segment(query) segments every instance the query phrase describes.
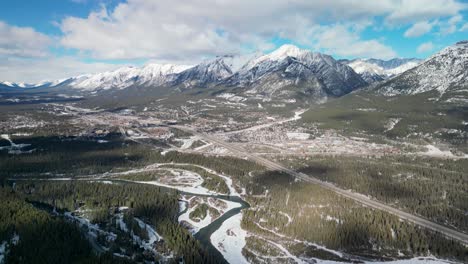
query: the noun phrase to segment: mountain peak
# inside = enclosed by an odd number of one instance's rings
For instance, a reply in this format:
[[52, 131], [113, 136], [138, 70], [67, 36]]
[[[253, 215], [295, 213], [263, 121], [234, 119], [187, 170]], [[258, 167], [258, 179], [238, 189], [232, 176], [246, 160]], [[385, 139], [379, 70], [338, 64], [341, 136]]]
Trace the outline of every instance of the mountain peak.
[[271, 60], [279, 60], [283, 59], [287, 57], [297, 57], [309, 51], [301, 49], [294, 45], [290, 44], [286, 44], [284, 45], [283, 45], [279, 48], [271, 53], [267, 55]]

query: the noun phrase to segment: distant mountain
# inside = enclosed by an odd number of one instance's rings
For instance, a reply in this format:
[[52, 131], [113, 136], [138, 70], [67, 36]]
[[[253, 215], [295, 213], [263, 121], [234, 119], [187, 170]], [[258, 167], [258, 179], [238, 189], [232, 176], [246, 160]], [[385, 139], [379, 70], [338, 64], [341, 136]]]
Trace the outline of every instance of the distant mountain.
[[56, 86], [66, 81], [65, 79], [63, 80], [49, 81], [45, 81], [33, 84], [25, 83], [21, 82], [19, 83], [4, 81], [6, 82], [0, 82], [0, 87], [7, 88], [12, 88], [27, 89], [32, 88], [49, 87]]
[[292, 45], [283, 45], [283, 46], [269, 54], [250, 60], [237, 72], [222, 82], [220, 83], [227, 87], [238, 87], [243, 88], [243, 93], [251, 95], [261, 95], [269, 98], [279, 96], [279, 97], [298, 96], [309, 96], [314, 99], [323, 99], [329, 96], [341, 96], [368, 84], [349, 67], [334, 60], [331, 56], [302, 49]]
[[175, 78], [175, 74], [179, 73], [191, 67], [186, 65], [158, 64], [149, 64], [141, 68], [131, 67], [120, 68], [114, 71], [75, 77], [70, 79], [66, 86], [78, 89], [90, 91], [101, 89], [123, 89], [133, 85], [152, 86], [158, 86], [173, 80]]
[[437, 91], [440, 97], [447, 93], [453, 95], [448, 99], [453, 99], [453, 96], [464, 98], [466, 104], [468, 101], [468, 89], [468, 41], [462, 41], [450, 46], [429, 58], [418, 66], [411, 69], [393, 78], [378, 85], [376, 89], [381, 93], [387, 95], [391, 95], [406, 94], [413, 95], [431, 91]]
[[158, 86], [173, 80], [176, 74], [181, 72], [191, 67], [186, 65], [158, 64], [148, 64], [141, 68], [133, 67], [125, 67], [112, 71], [94, 74], [89, 74], [77, 76], [62, 80], [42, 82], [37, 84], [29, 84], [4, 82], [0, 84], [10, 88], [51, 88], [55, 87], [62, 88], [72, 88], [77, 90], [90, 92], [98, 90], [119, 89], [123, 89], [133, 85], [150, 86]]
[[413, 58], [407, 59], [399, 58], [395, 58], [390, 60], [370, 59], [341, 60], [342, 63], [344, 63], [354, 69], [355, 72], [361, 75], [361, 77], [369, 83], [373, 83], [379, 81], [381, 81], [393, 76], [397, 75], [417, 66], [422, 62], [422, 60]]

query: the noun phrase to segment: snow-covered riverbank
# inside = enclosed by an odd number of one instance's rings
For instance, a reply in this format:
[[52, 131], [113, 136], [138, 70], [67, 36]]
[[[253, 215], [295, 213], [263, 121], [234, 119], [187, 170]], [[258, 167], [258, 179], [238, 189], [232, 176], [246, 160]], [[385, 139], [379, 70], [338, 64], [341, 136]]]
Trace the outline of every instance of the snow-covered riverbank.
[[246, 244], [247, 231], [246, 231], [241, 228], [241, 223], [243, 215], [241, 212], [228, 219], [222, 224], [220, 228], [213, 233], [210, 238], [213, 245], [216, 249], [220, 251], [226, 260], [230, 263], [240, 264], [245, 263], [249, 263], [242, 253], [242, 249]]

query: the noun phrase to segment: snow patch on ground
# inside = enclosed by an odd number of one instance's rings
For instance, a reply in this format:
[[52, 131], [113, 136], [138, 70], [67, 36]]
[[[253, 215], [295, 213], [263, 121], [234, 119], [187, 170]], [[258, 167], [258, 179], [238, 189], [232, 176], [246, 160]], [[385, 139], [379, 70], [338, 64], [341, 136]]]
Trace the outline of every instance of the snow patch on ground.
[[140, 246], [144, 247], [147, 250], [152, 251], [155, 253], [157, 253], [154, 248], [153, 246], [155, 242], [159, 241], [162, 237], [149, 225], [145, 223], [141, 220], [135, 217], [134, 219], [137, 221], [140, 227], [140, 228], [145, 229], [147, 233], [149, 238], [148, 241], [142, 241], [140, 242]]
[[224, 93], [217, 96], [218, 98], [222, 98], [232, 102], [241, 102], [246, 100], [246, 98], [239, 96], [236, 95], [231, 93]]
[[129, 232], [128, 228], [126, 224], [123, 220], [123, 214], [122, 214], [117, 217], [117, 221], [116, 223], [120, 230], [121, 230], [127, 233]]
[[391, 131], [401, 120], [401, 118], [390, 118], [386, 124], [385, 124], [384, 128], [386, 129], [385, 132]]
[[[285, 216], [286, 218], [287, 216], [288, 222], [286, 225], [286, 226], [290, 224], [293, 220], [291, 216], [290, 217], [287, 213], [281, 212], [279, 212], [280, 214]], [[289, 198], [289, 192], [288, 194], [288, 200]]]
[[23, 148], [31, 146], [31, 144], [16, 144], [11, 140], [10, 135], [6, 134], [2, 134], [0, 137], [6, 140], [10, 143], [10, 146], [4, 146], [0, 147], [0, 151], [1, 150], [5, 149], [8, 150], [8, 154], [16, 154], [31, 153], [35, 150], [22, 151]]
[[6, 254], [6, 251], [7, 241], [5, 241], [0, 244], [0, 264], [1, 264], [5, 263], [3, 262]]
[[173, 140], [178, 141], [182, 142], [182, 147], [181, 145], [180, 149], [189, 149], [195, 141], [199, 139], [197, 136], [193, 136], [187, 139], [180, 139], [178, 138]]
[[241, 222], [243, 214], [239, 213], [225, 221], [218, 230], [213, 233], [210, 239], [214, 247], [218, 249], [229, 263], [237, 263], [235, 264], [249, 263], [242, 254], [242, 250], [246, 244], [246, 240], [247, 232], [241, 228]]
[[187, 206], [188, 202], [183, 200], [179, 200], [178, 202], [179, 206], [179, 213], [180, 213], [184, 212], [187, 208]]
[[450, 151], [449, 150], [445, 151], [442, 150], [433, 145], [429, 145], [431, 144], [425, 146], [427, 150], [424, 152], [422, 152], [418, 153], [424, 155], [429, 156], [443, 158], [468, 158], [468, 154], [466, 154], [462, 156], [457, 156], [455, 155]]
[[288, 139], [293, 140], [306, 140], [310, 138], [310, 134], [308, 133], [292, 132], [287, 132], [286, 134]]

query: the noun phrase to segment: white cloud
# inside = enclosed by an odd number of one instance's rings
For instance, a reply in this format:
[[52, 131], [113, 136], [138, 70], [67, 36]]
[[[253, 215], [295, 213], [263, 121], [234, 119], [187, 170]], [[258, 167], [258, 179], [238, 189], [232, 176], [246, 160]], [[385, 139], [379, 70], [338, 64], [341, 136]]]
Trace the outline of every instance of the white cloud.
[[422, 43], [422, 44], [417, 47], [417, 52], [420, 53], [424, 53], [432, 51], [434, 48], [434, 47], [433, 43], [429, 41], [429, 42]]
[[0, 22], [0, 56], [9, 56], [32, 57], [42, 57], [47, 55], [47, 51], [48, 47], [51, 43], [51, 39], [47, 36], [34, 30], [34, 29], [27, 27], [20, 27], [9, 25], [1, 21]]
[[103, 63], [86, 63], [71, 57], [48, 57], [46, 58], [35, 59], [19, 58], [11, 58], [1, 61], [0, 66], [0, 80], [4, 81], [21, 82], [34, 83], [45, 80], [55, 80], [62, 79], [83, 74], [101, 72], [115, 69], [123, 65], [118, 65]]
[[[338, 0], [320, 1], [298, 0], [291, 2], [276, 0], [261, 0], [253, 1], [247, 0], [229, 1], [207, 0], [165, 1], [141, 0], [129, 0], [110, 10], [104, 8], [90, 13], [87, 18], [68, 17], [60, 22], [64, 36], [61, 40], [61, 45], [88, 53], [95, 58], [105, 59], [146, 58], [177, 60], [184, 58], [197, 59], [226, 53], [240, 53], [247, 47], [260, 48], [270, 46], [269, 40], [278, 36], [286, 37], [295, 42], [305, 43], [304, 36], [310, 29], [321, 25], [362, 23], [362, 21], [371, 21], [377, 16], [383, 16], [388, 23], [406, 23], [436, 19], [442, 16], [454, 16], [468, 6], [455, 0], [433, 0], [429, 1], [415, 0], [392, 0], [370, 1]], [[371, 49], [370, 54], [378, 54], [378, 51], [384, 51], [384, 56], [392, 54], [391, 49], [384, 46], [380, 40], [362, 40], [352, 29], [348, 37], [352, 45], [352, 52], [340, 51], [341, 54], [366, 54], [365, 50]], [[337, 46], [328, 50], [338, 50]]]
[[462, 1], [448, 0], [402, 0], [400, 1], [391, 1], [394, 3], [393, 10], [390, 14], [386, 19], [388, 23], [406, 23], [414, 21], [430, 20], [432, 19], [444, 17], [457, 15], [460, 11], [468, 9], [468, 4]]
[[322, 26], [316, 28], [309, 33], [315, 48], [323, 50], [327, 53], [335, 54], [340, 56], [357, 57], [368, 57], [384, 59], [388, 59], [397, 56], [396, 52], [390, 47], [385, 45], [378, 40], [374, 39], [368, 40], [363, 40], [360, 38], [359, 31], [356, 31], [349, 27], [341, 24], [330, 26]]
[[448, 35], [453, 33], [457, 31], [457, 26], [463, 21], [463, 17], [461, 15], [457, 15], [452, 17], [446, 21], [439, 23], [440, 30], [440, 34], [443, 35]]
[[405, 37], [418, 37], [423, 35], [431, 31], [433, 24], [428, 22], [429, 21], [422, 21], [412, 25], [404, 34]]
[[460, 29], [459, 30], [459, 31], [464, 32], [464, 31], [468, 31], [468, 23], [464, 23], [466, 24], [462, 25]]

